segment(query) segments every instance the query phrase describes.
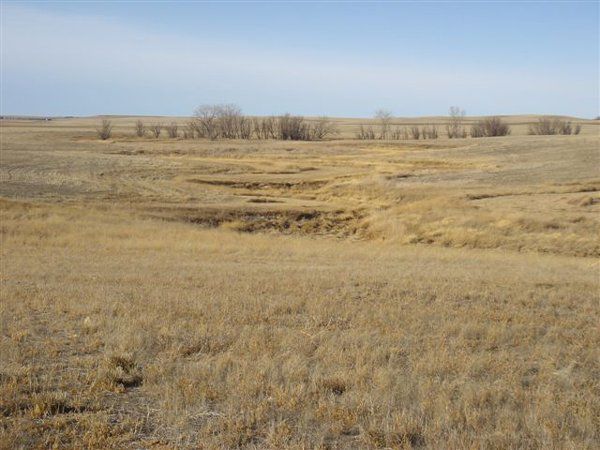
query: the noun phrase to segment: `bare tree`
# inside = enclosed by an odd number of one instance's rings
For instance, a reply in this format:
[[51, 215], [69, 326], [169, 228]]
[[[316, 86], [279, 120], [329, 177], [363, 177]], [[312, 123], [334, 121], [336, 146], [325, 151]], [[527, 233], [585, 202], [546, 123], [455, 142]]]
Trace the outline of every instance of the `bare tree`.
[[178, 136], [178, 127], [177, 123], [173, 122], [170, 125], [166, 126], [167, 131], [169, 138], [177, 138]]
[[145, 135], [146, 131], [146, 129], [142, 121], [141, 120], [137, 120], [135, 126], [135, 133], [137, 137], [142, 137]]
[[266, 117], [262, 119], [261, 126], [261, 130], [264, 139], [276, 139], [276, 125], [277, 119], [271, 115], [270, 117]]
[[110, 120], [104, 119], [103, 119], [99, 128], [96, 130], [99, 138], [102, 140], [106, 140], [110, 138], [112, 134], [112, 124]]
[[251, 139], [252, 135], [253, 128], [252, 126], [253, 124], [250, 118], [244, 116], [240, 116], [238, 123], [238, 133], [240, 139]]
[[311, 131], [311, 139], [318, 140], [322, 140], [327, 138], [331, 136], [339, 134], [339, 131], [336, 124], [331, 121], [328, 117], [322, 116], [317, 119], [312, 126]]
[[196, 122], [196, 126], [199, 136], [208, 138], [212, 140], [216, 139], [219, 135], [218, 123], [219, 107], [212, 105], [204, 105], [197, 108], [194, 112]]
[[447, 133], [449, 138], [453, 138], [466, 137], [466, 132], [464, 129], [463, 124], [465, 115], [465, 111], [461, 109], [457, 106], [451, 106], [449, 109], [449, 114], [450, 118], [447, 127]]
[[275, 139], [276, 137], [275, 126], [277, 121], [275, 117], [254, 117], [252, 120], [253, 133], [257, 139]]
[[266, 137], [263, 137], [262, 128], [262, 123], [264, 119], [262, 119], [258, 117], [253, 117], [252, 120], [252, 132], [256, 139], [266, 139]]
[[378, 121], [380, 125], [380, 139], [386, 139], [388, 138], [391, 125], [392, 121], [392, 114], [389, 110], [383, 109], [378, 109], [375, 113], [375, 117]]
[[162, 131], [162, 124], [160, 123], [156, 123], [152, 125], [150, 129], [153, 136], [157, 139], [159, 138]]
[[217, 120], [218, 135], [223, 138], [230, 139], [234, 139], [240, 137], [240, 127], [242, 119], [242, 111], [237, 105], [231, 104], [224, 104], [222, 105], [216, 105], [212, 107], [215, 109]]

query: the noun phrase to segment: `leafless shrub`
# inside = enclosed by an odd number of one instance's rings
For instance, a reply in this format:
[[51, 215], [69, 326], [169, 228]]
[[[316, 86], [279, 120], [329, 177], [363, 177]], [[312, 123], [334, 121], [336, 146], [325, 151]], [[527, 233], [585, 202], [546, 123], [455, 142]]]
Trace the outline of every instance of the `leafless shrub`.
[[249, 117], [241, 116], [238, 121], [238, 137], [241, 139], [251, 139], [253, 129], [252, 125], [252, 121]]
[[158, 139], [160, 137], [162, 130], [163, 127], [161, 123], [156, 123], [151, 126], [150, 130], [154, 138]]
[[529, 135], [552, 135], [557, 133], [553, 125], [553, 121], [548, 118], [540, 118], [537, 123], [530, 125], [528, 131]]
[[375, 113], [375, 117], [378, 121], [380, 125], [380, 134], [379, 139], [388, 139], [392, 120], [392, 114], [390, 111], [383, 109], [378, 109]]
[[477, 124], [472, 125], [470, 132], [471, 137], [476, 138], [484, 137], [484, 133], [483, 126], [479, 123], [475, 123]]
[[277, 121], [277, 134], [279, 139], [284, 140], [310, 140], [310, 128], [302, 116], [293, 116], [288, 113], [279, 117]]
[[452, 106], [449, 110], [449, 115], [450, 117], [448, 125], [446, 126], [447, 132], [449, 138], [455, 138], [466, 137], [466, 131], [463, 126], [464, 119], [465, 115], [465, 111], [456, 106]]
[[145, 133], [146, 133], [146, 129], [142, 121], [141, 120], [137, 120], [135, 126], [135, 133], [137, 137], [144, 137]]
[[253, 118], [252, 119], [252, 127], [253, 135], [254, 135], [256, 139], [266, 139], [268, 138], [264, 136], [262, 124], [263, 124], [264, 118], [261, 118], [255, 117]]
[[436, 139], [438, 138], [438, 134], [437, 127], [434, 125], [430, 126], [432, 127], [426, 126], [425, 126], [421, 129], [421, 133], [422, 139]]
[[420, 137], [420, 130], [418, 126], [412, 126], [410, 129], [410, 134], [412, 139], [418, 140]]
[[262, 123], [262, 119], [257, 117], [255, 117], [251, 119], [252, 125], [252, 135], [257, 139], [263, 139], [262, 129], [261, 125]]
[[359, 130], [356, 135], [357, 139], [362, 140], [371, 140], [375, 139], [375, 133], [372, 127], [373, 126], [366, 127], [361, 124]]
[[220, 138], [229, 139], [250, 139], [253, 133], [259, 138], [266, 138], [266, 130], [261, 129], [261, 119], [252, 119], [243, 115], [242, 111], [237, 105], [231, 104], [223, 104], [219, 105], [204, 105], [197, 108], [194, 112], [193, 131], [195, 136], [207, 138], [213, 140]]
[[339, 134], [339, 131], [336, 124], [331, 121], [328, 117], [322, 116], [317, 119], [312, 125], [310, 129], [311, 139], [316, 140], [322, 140], [327, 138], [331, 136]]
[[573, 134], [577, 135], [580, 134], [581, 130], [581, 125], [579, 124], [577, 124], [574, 129]]
[[275, 117], [264, 117], [260, 118], [253, 118], [252, 122], [253, 126], [253, 130], [254, 136], [258, 139], [275, 139], [276, 135], [275, 131], [276, 119]]
[[106, 140], [110, 138], [112, 133], [112, 124], [110, 120], [104, 119], [103, 119], [99, 128], [96, 130], [99, 138], [102, 140]]
[[391, 129], [390, 134], [390, 139], [395, 140], [399, 140], [403, 138], [404, 134], [404, 129], [398, 126], [394, 127], [396, 128]]
[[184, 139], [192, 139], [196, 137], [197, 133], [197, 122], [194, 120], [190, 120], [186, 125], [183, 130], [183, 135]]
[[539, 118], [538, 122], [530, 125], [528, 131], [530, 135], [550, 135], [563, 134], [565, 135], [572, 134], [573, 130], [572, 129], [571, 123], [557, 118], [552, 119], [547, 117]]
[[214, 106], [217, 121], [217, 133], [219, 137], [230, 139], [235, 139], [240, 137], [240, 129], [243, 118], [242, 112], [240, 108], [233, 104], [226, 104], [222, 105], [218, 105]]
[[573, 131], [572, 128], [571, 122], [562, 122], [560, 125], [559, 130], [560, 134], [565, 135], [571, 135]]
[[194, 112], [195, 119], [199, 137], [205, 137], [212, 140], [216, 139], [219, 135], [218, 123], [219, 107], [218, 105], [204, 105], [197, 108]]
[[170, 125], [166, 126], [166, 128], [169, 138], [173, 139], [178, 137], [178, 127], [177, 123], [173, 122]]
[[505, 136], [510, 134], [510, 127], [499, 118], [500, 117], [489, 117], [479, 121], [472, 125], [471, 130], [471, 136], [476, 138], [481, 137], [486, 137]]

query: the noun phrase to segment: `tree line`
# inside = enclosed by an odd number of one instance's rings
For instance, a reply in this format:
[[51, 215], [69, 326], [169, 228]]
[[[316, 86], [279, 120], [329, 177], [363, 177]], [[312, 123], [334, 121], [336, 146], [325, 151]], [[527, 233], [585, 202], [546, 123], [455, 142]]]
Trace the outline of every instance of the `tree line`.
[[[164, 132], [169, 138], [200, 139], [216, 140], [221, 139], [239, 139], [317, 141], [331, 138], [339, 134], [338, 126], [329, 118], [325, 116], [314, 119], [307, 119], [302, 116], [287, 114], [265, 117], [252, 117], [244, 115], [239, 107], [233, 104], [204, 105], [195, 109], [192, 116], [183, 127], [174, 122], [165, 125], [159, 122], [146, 125], [139, 119], [134, 126], [134, 135], [138, 137], [148, 136], [158, 139]], [[393, 126], [393, 114], [389, 110], [379, 109], [374, 113], [375, 125], [361, 125], [355, 135], [356, 139], [365, 140], [436, 139], [441, 135], [436, 125], [412, 126]], [[445, 128], [447, 137], [452, 139], [472, 137], [473, 138], [503, 136], [510, 134], [510, 126], [497, 116], [483, 118], [472, 124], [469, 131], [465, 125], [465, 110], [454, 106], [449, 109], [449, 115]], [[543, 135], [562, 134], [579, 134], [581, 127], [578, 123], [574, 128], [570, 122], [559, 119], [540, 118], [538, 122], [529, 127], [529, 134]], [[98, 137], [104, 141], [112, 136], [112, 123], [105, 118], [97, 130]]]
[[169, 138], [200, 139], [248, 139], [307, 140], [323, 140], [338, 134], [337, 126], [327, 117], [321, 117], [312, 120], [308, 120], [301, 116], [286, 114], [280, 116], [260, 117], [251, 117], [244, 115], [238, 106], [230, 104], [223, 105], [206, 105], [196, 108], [192, 118], [181, 128], [175, 121], [168, 125], [157, 123], [147, 126], [141, 120], [137, 121], [134, 127], [134, 132], [137, 137], [149, 136], [159, 138], [164, 128]]

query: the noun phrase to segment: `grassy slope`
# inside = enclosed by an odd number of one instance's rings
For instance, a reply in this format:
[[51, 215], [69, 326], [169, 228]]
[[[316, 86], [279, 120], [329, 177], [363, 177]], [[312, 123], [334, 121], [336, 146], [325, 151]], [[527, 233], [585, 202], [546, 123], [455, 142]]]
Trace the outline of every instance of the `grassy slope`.
[[[43, 446], [78, 447], [305, 447], [594, 448], [598, 442], [599, 392], [598, 271], [597, 252], [597, 137], [523, 137], [426, 143], [218, 143], [118, 140], [108, 143], [92, 141], [89, 130], [94, 122], [66, 122], [3, 128], [2, 201], [2, 265], [0, 367], [1, 445], [6, 448]], [[268, 233], [237, 233], [230, 229]]]

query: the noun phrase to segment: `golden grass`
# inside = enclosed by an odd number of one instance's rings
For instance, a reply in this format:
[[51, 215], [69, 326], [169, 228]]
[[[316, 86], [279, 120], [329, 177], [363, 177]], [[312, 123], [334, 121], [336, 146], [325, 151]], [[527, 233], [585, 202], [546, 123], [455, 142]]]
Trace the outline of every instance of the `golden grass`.
[[325, 143], [140, 141], [118, 138], [109, 144], [86, 139], [94, 121], [67, 121], [45, 124], [2, 125], [2, 279], [0, 321], [0, 447], [5, 448], [499, 448], [597, 448], [600, 439], [598, 291], [599, 287], [597, 135], [528, 137], [418, 143], [369, 143], [340, 140]]

